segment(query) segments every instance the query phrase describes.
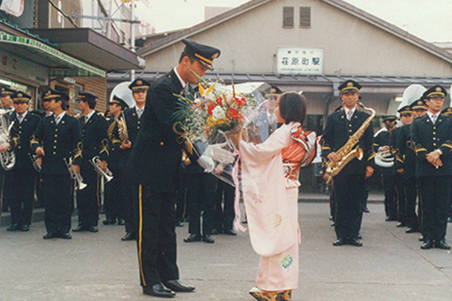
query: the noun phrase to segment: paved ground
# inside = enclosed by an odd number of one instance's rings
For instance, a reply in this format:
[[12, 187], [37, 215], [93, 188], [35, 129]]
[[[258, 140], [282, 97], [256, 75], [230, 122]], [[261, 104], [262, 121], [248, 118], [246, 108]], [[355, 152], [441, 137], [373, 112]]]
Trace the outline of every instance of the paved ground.
[[[419, 234], [405, 234], [404, 229], [396, 228], [394, 222], [384, 222], [383, 204], [379, 203], [369, 203], [370, 214], [365, 214], [362, 231], [364, 247], [358, 248], [349, 246], [335, 247], [331, 244], [335, 237], [328, 218], [328, 204], [310, 201], [299, 203], [299, 217], [303, 240], [300, 250], [300, 276], [299, 289], [294, 292], [293, 300], [398, 300], [452, 300], [452, 257], [450, 252], [436, 249], [426, 251], [420, 249]], [[100, 226], [100, 233], [75, 233], [70, 241], [58, 239], [49, 241], [41, 239], [45, 231], [43, 222], [36, 222], [28, 233], [7, 232], [5, 227], [0, 227], [0, 300], [72, 301], [89, 300], [160, 300], [142, 295], [139, 287], [136, 248], [134, 242], [120, 242], [125, 230], [122, 226]], [[174, 300], [200, 301], [207, 300], [236, 301], [253, 301], [247, 291], [253, 286], [258, 260], [250, 245], [247, 232], [235, 237], [215, 236], [215, 244], [196, 243], [187, 244], [182, 241], [187, 235], [187, 226], [178, 229], [178, 260], [181, 271], [181, 281], [197, 286], [195, 293], [177, 295]], [[451, 223], [447, 240], [452, 243]]]

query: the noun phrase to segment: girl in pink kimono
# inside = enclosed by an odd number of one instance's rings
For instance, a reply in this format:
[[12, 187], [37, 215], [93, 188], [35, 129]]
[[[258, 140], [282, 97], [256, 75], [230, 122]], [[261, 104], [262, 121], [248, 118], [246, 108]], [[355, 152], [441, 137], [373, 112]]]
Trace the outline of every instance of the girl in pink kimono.
[[252, 246], [256, 253], [261, 255], [257, 277], [256, 286], [249, 293], [258, 300], [290, 300], [292, 290], [296, 289], [298, 284], [298, 246], [300, 242], [300, 232], [298, 224], [298, 188], [300, 184], [298, 180], [299, 169], [302, 164], [307, 165], [315, 154], [315, 133], [308, 135], [302, 130], [301, 125], [305, 119], [307, 103], [305, 97], [297, 93], [283, 93], [279, 99], [279, 106], [276, 110], [277, 121], [283, 124], [265, 142], [257, 145], [241, 141], [241, 133], [229, 136], [239, 150], [241, 155], [243, 192]]

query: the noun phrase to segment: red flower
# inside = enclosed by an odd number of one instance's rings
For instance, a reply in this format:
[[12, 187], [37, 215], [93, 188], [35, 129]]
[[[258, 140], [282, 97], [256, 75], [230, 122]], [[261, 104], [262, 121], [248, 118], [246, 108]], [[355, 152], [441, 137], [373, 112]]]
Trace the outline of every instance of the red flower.
[[245, 98], [242, 96], [240, 97], [235, 97], [236, 102], [239, 108], [243, 107], [246, 103], [247, 102]]
[[223, 106], [222, 100], [223, 101], [222, 97], [218, 97], [216, 100], [216, 103], [220, 105], [221, 106]]
[[212, 115], [212, 112], [215, 108], [216, 107], [214, 103], [210, 102], [207, 106], [207, 111], [209, 115]]
[[227, 113], [228, 114], [226, 114], [228, 118], [233, 119], [237, 119], [239, 116], [240, 115], [238, 111], [232, 108], [230, 108]]

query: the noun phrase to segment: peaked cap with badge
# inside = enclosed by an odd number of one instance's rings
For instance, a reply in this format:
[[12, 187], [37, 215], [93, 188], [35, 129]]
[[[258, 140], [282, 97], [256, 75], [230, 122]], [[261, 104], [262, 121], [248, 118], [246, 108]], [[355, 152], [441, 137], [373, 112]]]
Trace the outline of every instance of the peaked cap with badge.
[[69, 97], [65, 92], [56, 90], [51, 88], [47, 90], [46, 90], [43, 95], [42, 97], [43, 101], [46, 101], [54, 99], [58, 101], [60, 100], [64, 102], [68, 101], [69, 99]]
[[384, 125], [388, 128], [389, 128], [395, 125], [397, 120], [397, 117], [393, 116], [388, 116], [383, 119], [383, 121]]
[[355, 81], [353, 80], [348, 80], [344, 82], [338, 87], [338, 88], [341, 94], [346, 93], [353, 92], [357, 92], [361, 89], [361, 85]]
[[410, 105], [410, 109], [413, 111], [416, 110], [426, 110], [425, 102], [424, 101], [422, 97], [418, 100], [417, 100]]
[[82, 91], [81, 89], [78, 94], [77, 101], [82, 101], [92, 105], [96, 105], [96, 99], [99, 97], [94, 94], [86, 91]]
[[450, 117], [452, 117], [452, 107], [448, 107], [444, 109], [440, 112], [444, 115]]
[[129, 107], [127, 103], [121, 98], [116, 95], [114, 95], [112, 100], [109, 103], [109, 105], [116, 104], [120, 106], [121, 106], [122, 110], [123, 110]]
[[408, 113], [411, 113], [412, 111], [410, 107], [410, 105], [406, 105], [402, 107], [397, 110], [397, 111], [400, 115]]
[[437, 85], [434, 86], [428, 89], [423, 93], [422, 98], [424, 99], [428, 99], [437, 97], [444, 98], [447, 96], [447, 92], [446, 89], [441, 86]]
[[18, 91], [14, 93], [12, 97], [13, 101], [15, 104], [22, 103], [29, 103], [31, 96], [21, 91]]
[[142, 78], [137, 78], [128, 86], [131, 91], [132, 89], [132, 93], [142, 91], [147, 91], [150, 85], [150, 83], [145, 80], [141, 79]]
[[197, 42], [187, 39], [183, 39], [182, 41], [186, 46], [184, 50], [185, 53], [194, 56], [197, 61], [203, 66], [208, 69], [213, 70], [213, 60], [219, 57], [222, 52], [217, 48], [197, 43]]
[[8, 95], [12, 97], [12, 96], [16, 91], [10, 88], [5, 86], [1, 86], [0, 97], [8, 96]]

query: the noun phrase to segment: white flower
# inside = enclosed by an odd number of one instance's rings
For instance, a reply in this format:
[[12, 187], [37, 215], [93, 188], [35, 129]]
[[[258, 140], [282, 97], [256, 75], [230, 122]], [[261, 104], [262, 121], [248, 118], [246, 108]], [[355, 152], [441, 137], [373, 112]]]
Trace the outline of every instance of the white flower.
[[212, 114], [212, 120], [215, 121], [223, 119], [226, 119], [226, 114], [222, 107], [218, 106], [217, 106], [213, 109]]

